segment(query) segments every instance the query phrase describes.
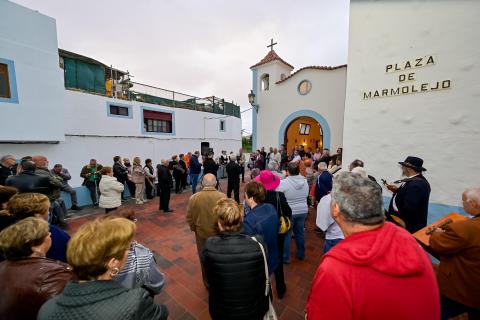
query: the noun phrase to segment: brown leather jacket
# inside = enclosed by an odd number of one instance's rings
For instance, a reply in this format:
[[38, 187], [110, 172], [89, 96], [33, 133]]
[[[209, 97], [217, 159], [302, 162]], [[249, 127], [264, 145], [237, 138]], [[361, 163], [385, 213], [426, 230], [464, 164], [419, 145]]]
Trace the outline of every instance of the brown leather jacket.
[[438, 254], [440, 258], [440, 263], [437, 277], [439, 284], [441, 294], [453, 300], [474, 308], [480, 309], [480, 290], [478, 286], [480, 282], [480, 215], [475, 216], [477, 217], [464, 221], [453, 222], [444, 228], [445, 232], [434, 232], [430, 238], [430, 246], [434, 253]]
[[31, 257], [16, 261], [5, 261], [0, 263], [0, 290], [1, 294], [0, 303], [0, 319], [36, 319], [38, 311], [44, 302], [53, 297], [61, 293], [68, 281], [76, 279], [71, 267], [64, 263], [44, 258]]

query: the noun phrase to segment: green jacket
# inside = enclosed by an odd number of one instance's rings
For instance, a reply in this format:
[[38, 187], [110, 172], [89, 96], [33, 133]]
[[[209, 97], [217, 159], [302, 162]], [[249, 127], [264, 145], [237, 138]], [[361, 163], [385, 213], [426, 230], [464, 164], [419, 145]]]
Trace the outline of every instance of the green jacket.
[[160, 320], [167, 319], [168, 315], [168, 310], [164, 305], [156, 304], [146, 290], [141, 288], [133, 289], [127, 289], [120, 284], [111, 280], [109, 281], [92, 281], [83, 283], [73, 282], [68, 283], [63, 292], [63, 293], [46, 302], [41, 308], [36, 319], [38, 320], [83, 319], [108, 319], [141, 320], [145, 319]]
[[51, 188], [49, 188], [49, 190], [47, 194], [46, 194], [51, 202], [55, 200], [56, 199], [60, 198], [60, 192], [63, 185], [63, 180], [62, 178], [58, 176], [53, 174], [46, 168], [37, 167], [35, 171], [35, 174], [39, 176], [45, 176], [49, 178]]

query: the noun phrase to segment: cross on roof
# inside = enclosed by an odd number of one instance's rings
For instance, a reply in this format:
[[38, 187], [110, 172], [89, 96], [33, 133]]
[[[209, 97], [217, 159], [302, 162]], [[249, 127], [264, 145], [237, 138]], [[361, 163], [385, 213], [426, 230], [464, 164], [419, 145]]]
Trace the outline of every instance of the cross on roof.
[[268, 49], [269, 47], [272, 52], [273, 50], [274, 45], [277, 45], [276, 41], [274, 44], [274, 41], [272, 37], [270, 45], [267, 46]]

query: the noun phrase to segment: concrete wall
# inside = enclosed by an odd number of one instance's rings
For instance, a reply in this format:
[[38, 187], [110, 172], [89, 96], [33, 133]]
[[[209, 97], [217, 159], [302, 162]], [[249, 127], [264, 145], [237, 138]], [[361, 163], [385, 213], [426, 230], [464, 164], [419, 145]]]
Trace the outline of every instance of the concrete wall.
[[[343, 121], [345, 97], [346, 75], [346, 67], [330, 71], [306, 69], [297, 73], [285, 81], [278, 84], [271, 83], [269, 91], [260, 91], [260, 76], [266, 72], [272, 72], [272, 63], [259, 67], [256, 73], [258, 77], [256, 92], [257, 96], [257, 102], [260, 107], [257, 116], [257, 148], [276, 146], [283, 142], [283, 132], [288, 124], [297, 116], [311, 116], [315, 114], [321, 116], [328, 125], [329, 129], [322, 125], [323, 132], [329, 131], [329, 134], [324, 135], [324, 146], [333, 149], [342, 146], [343, 134]], [[310, 93], [306, 95], [300, 95], [297, 89], [300, 82], [305, 79], [313, 83]]]
[[63, 72], [59, 67], [57, 37], [55, 20], [39, 13], [7, 1], [0, 1], [0, 59], [12, 60], [16, 79], [10, 79], [10, 85], [16, 86], [18, 94], [18, 102], [5, 102], [0, 99], [0, 141], [13, 141], [17, 140], [32, 141], [60, 141], [64, 139], [63, 116]]
[[[478, 157], [480, 148], [480, 83], [477, 78], [480, 73], [480, 45], [478, 41], [480, 2], [461, 0], [366, 1], [352, 0], [350, 8], [350, 31], [344, 137], [344, 162], [348, 163], [356, 158], [364, 159], [368, 172], [378, 178], [385, 178], [390, 181], [396, 180], [401, 173], [397, 163], [410, 154], [425, 159], [426, 175], [432, 186], [431, 201], [435, 211], [459, 209], [461, 193], [465, 187], [479, 185]], [[416, 85], [418, 93], [368, 99], [364, 99], [364, 92], [374, 89], [393, 88]], [[413, 68], [403, 71], [387, 72], [387, 65], [402, 64], [404, 68], [407, 61], [431, 56], [436, 62], [420, 68]], [[438, 81], [451, 80], [450, 89], [421, 92], [423, 82], [429, 88]], [[400, 75], [412, 73], [413, 80], [403, 83]]]

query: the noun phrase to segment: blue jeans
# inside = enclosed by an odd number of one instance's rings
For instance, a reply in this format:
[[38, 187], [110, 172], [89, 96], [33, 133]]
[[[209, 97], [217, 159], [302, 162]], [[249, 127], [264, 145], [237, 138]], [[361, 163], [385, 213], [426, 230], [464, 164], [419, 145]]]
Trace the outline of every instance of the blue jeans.
[[196, 192], [196, 187], [198, 183], [199, 174], [190, 174], [190, 180], [192, 187], [192, 193], [195, 194]]
[[305, 254], [304, 233], [304, 229], [305, 221], [307, 214], [297, 214], [292, 216], [292, 227], [286, 235], [285, 238], [283, 260], [284, 262], [289, 263], [290, 261], [290, 245], [292, 234], [295, 234], [295, 239], [297, 251], [297, 258], [303, 261]]
[[327, 253], [330, 249], [331, 249], [343, 239], [337, 238], [339, 239], [326, 239], [324, 243], [323, 250], [323, 254]]

